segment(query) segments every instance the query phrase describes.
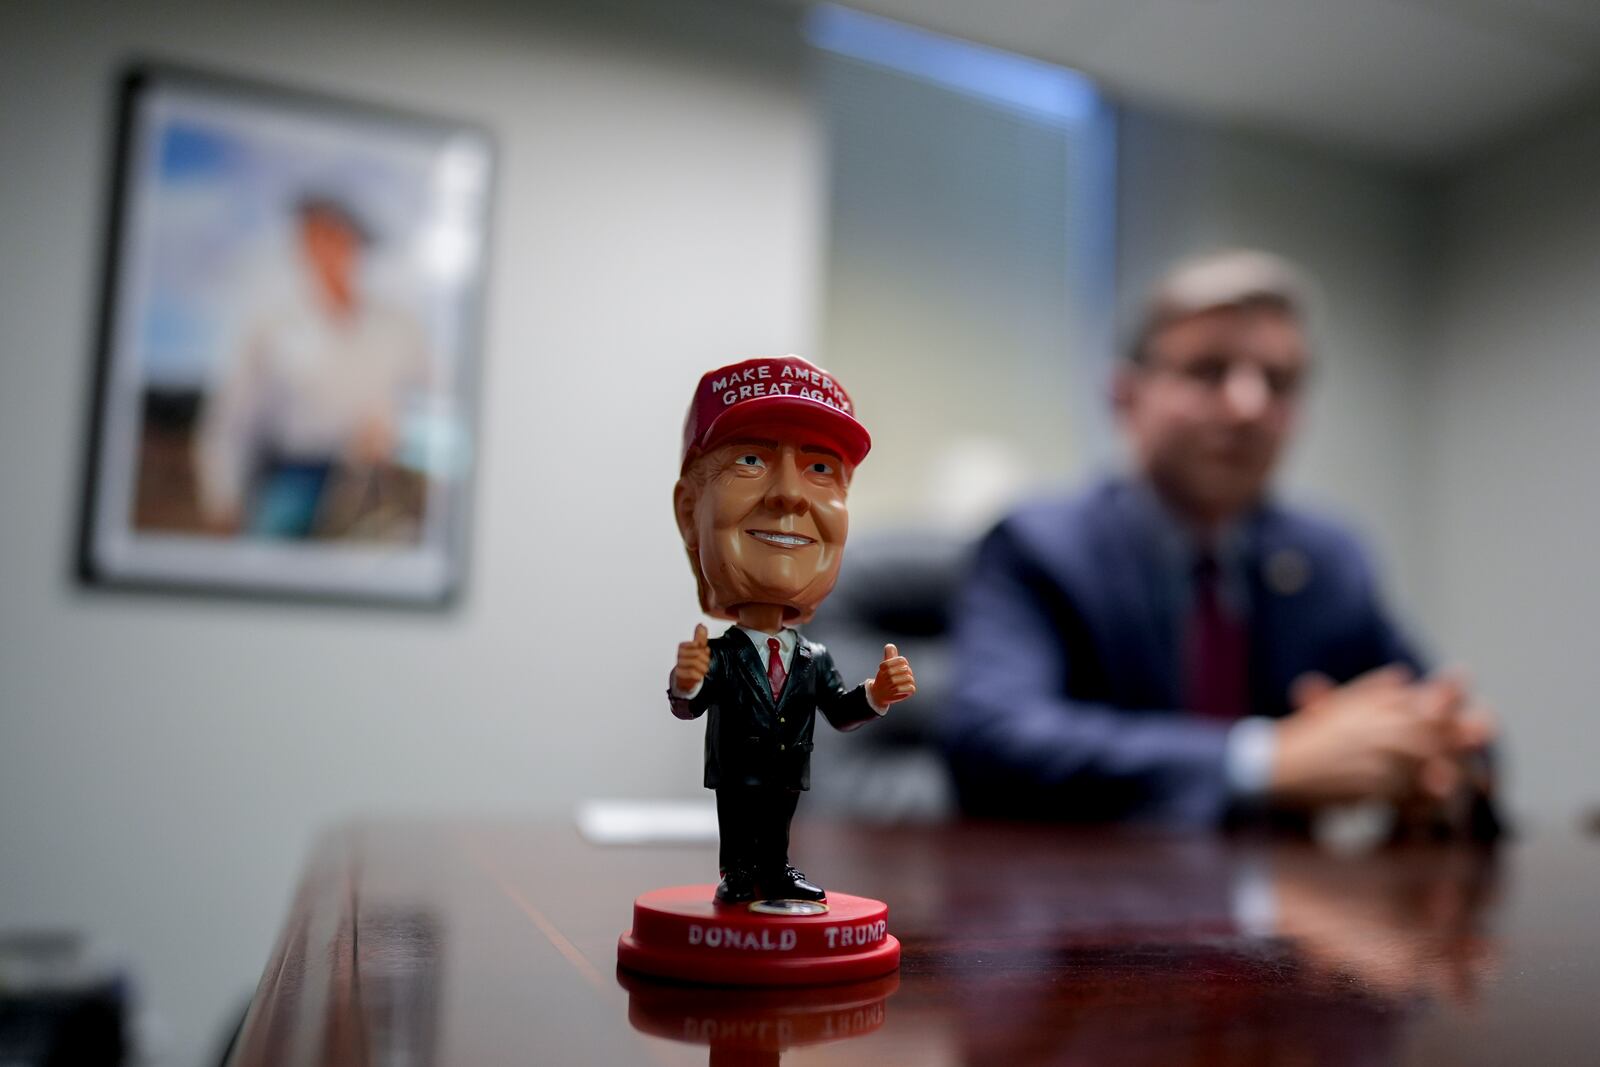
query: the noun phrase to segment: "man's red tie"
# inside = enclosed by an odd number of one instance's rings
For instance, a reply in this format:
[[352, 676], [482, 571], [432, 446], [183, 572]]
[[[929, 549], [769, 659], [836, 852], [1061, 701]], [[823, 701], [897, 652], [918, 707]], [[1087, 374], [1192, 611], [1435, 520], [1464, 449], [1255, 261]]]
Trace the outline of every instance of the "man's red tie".
[[773, 698], [775, 702], [780, 699], [787, 677], [787, 673], [782, 662], [780, 642], [775, 638], [768, 637], [767, 642], [769, 650], [769, 659], [767, 667], [767, 675]]
[[1241, 717], [1249, 712], [1247, 683], [1248, 661], [1247, 633], [1242, 623], [1224, 612], [1219, 595], [1219, 569], [1215, 559], [1207, 554], [1197, 562], [1193, 576], [1191, 609], [1184, 637], [1184, 696], [1187, 709], [1207, 716], [1228, 719]]

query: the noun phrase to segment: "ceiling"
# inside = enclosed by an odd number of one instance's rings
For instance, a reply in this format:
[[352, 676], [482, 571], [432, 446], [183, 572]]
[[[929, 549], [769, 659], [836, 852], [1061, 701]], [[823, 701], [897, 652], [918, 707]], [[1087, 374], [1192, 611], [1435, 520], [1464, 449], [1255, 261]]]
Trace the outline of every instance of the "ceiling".
[[1275, 130], [1408, 166], [1443, 166], [1563, 107], [1600, 84], [1600, 0], [983, 0], [851, 0], [847, 6], [1079, 69], [1122, 98], [1173, 107], [1255, 127]]

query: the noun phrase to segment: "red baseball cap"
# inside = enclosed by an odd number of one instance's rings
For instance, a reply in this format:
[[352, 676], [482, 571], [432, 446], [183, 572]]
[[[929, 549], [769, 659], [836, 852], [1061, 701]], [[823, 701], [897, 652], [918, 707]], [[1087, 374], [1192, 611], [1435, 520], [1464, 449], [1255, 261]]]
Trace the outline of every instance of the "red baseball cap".
[[830, 374], [797, 355], [749, 359], [705, 373], [700, 380], [685, 419], [680, 472], [694, 456], [744, 431], [757, 436], [769, 435], [774, 428], [790, 427], [833, 447], [854, 467], [871, 449], [870, 435], [854, 416], [854, 406], [840, 383]]

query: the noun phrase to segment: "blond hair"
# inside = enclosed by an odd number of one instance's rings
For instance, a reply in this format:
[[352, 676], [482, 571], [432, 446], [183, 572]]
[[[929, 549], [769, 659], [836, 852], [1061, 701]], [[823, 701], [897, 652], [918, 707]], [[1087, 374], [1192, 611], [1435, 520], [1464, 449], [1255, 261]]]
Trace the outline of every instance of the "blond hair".
[[1307, 316], [1312, 287], [1301, 270], [1285, 258], [1261, 250], [1230, 249], [1197, 256], [1181, 261], [1164, 275], [1152, 289], [1134, 329], [1125, 356], [1136, 365], [1146, 360], [1150, 340], [1168, 325], [1203, 312], [1232, 307], [1266, 306], [1278, 309], [1303, 322]]

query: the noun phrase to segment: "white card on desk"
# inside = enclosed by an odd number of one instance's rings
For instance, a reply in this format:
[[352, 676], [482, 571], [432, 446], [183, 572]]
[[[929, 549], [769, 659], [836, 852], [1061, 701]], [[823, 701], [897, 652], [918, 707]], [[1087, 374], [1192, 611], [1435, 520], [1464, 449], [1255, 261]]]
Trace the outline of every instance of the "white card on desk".
[[576, 822], [580, 834], [591, 843], [612, 845], [670, 843], [696, 844], [713, 843], [718, 840], [718, 825], [714, 801], [708, 800], [629, 800], [596, 799], [581, 802], [576, 809]]

